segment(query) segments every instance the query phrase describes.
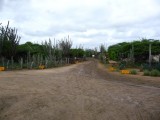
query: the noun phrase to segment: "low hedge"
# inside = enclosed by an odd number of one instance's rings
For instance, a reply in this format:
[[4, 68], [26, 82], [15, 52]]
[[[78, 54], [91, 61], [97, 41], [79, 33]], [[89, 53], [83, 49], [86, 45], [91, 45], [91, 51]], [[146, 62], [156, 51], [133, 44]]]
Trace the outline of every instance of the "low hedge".
[[144, 70], [144, 76], [152, 76], [156, 77], [160, 76], [160, 71], [156, 69], [154, 69], [150, 71], [148, 70]]
[[130, 74], [136, 75], [137, 73], [137, 71], [133, 69], [134, 70], [130, 70]]

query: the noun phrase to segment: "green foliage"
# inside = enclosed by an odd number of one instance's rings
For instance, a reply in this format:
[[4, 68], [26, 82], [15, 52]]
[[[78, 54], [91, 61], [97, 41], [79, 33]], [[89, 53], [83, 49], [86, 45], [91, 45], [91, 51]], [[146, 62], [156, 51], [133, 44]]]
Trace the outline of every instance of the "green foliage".
[[137, 73], [137, 71], [133, 69], [134, 70], [130, 70], [130, 74], [136, 75]]
[[119, 69], [122, 70], [126, 68], [126, 63], [127, 62], [123, 61], [119, 64]]
[[143, 63], [145, 64], [141, 64], [141, 70], [144, 71], [142, 70], [147, 70], [152, 71], [150, 70], [156, 69], [160, 71], [160, 63], [152, 63], [152, 66], [148, 65], [150, 64]]
[[106, 52], [105, 47], [102, 43], [100, 46], [100, 53], [102, 53], [102, 54]]
[[152, 76], [156, 77], [160, 76], [160, 71], [156, 69], [154, 69], [150, 71], [148, 70], [144, 70], [144, 75], [147, 76]]
[[75, 58], [73, 57], [79, 58], [83, 58], [85, 54], [85, 51], [83, 49], [80, 48], [76, 49], [70, 49], [70, 53], [69, 51], [70, 55], [69, 54], [70, 58]]
[[155, 69], [159, 70], [160, 72], [160, 63], [156, 63], [158, 64], [155, 64]]
[[127, 58], [130, 58], [133, 54], [134, 60], [135, 58], [135, 62], [137, 62], [141, 63], [146, 62], [147, 59], [148, 61], [149, 53], [149, 44], [153, 45], [152, 46], [152, 55], [155, 55], [160, 54], [160, 40], [143, 39], [141, 41], [125, 42], [120, 43], [113, 45], [108, 48], [109, 58], [113, 60], [119, 60]]
[[141, 65], [143, 71], [144, 70], [151, 70], [151, 67], [149, 66], [150, 65], [145, 63]]
[[150, 71], [148, 70], [144, 70], [144, 76], [150, 76]]
[[107, 62], [107, 52], [105, 46], [106, 45], [101, 44], [99, 48], [100, 48], [100, 52], [98, 56], [98, 57], [102, 63], [106, 64]]
[[20, 57], [24, 57], [27, 56], [27, 55], [29, 51], [31, 55], [38, 54], [43, 54], [44, 55], [45, 54], [43, 48], [43, 46], [38, 44], [34, 44], [30, 42], [26, 42], [25, 44], [22, 44], [17, 47], [17, 52], [16, 56]]
[[3, 57], [10, 58], [15, 56], [17, 49], [18, 44], [19, 46], [19, 42], [20, 40], [22, 38], [17, 35], [17, 29], [9, 27], [9, 21], [6, 27], [1, 26], [0, 29], [0, 57]]
[[112, 51], [108, 54], [110, 55], [110, 59], [114, 60], [118, 60], [118, 58], [115, 51]]
[[128, 56], [130, 45], [130, 43], [124, 42], [122, 43], [116, 44], [109, 47], [108, 50], [109, 58], [113, 60], [120, 60], [122, 58], [126, 58]]
[[91, 56], [95, 54], [95, 51], [91, 49], [86, 49], [85, 52], [85, 56], [88, 57], [93, 57]]
[[45, 65], [46, 68], [51, 67], [60, 66], [71, 63], [71, 59], [73, 61], [75, 57], [80, 61], [84, 60], [84, 57], [87, 55], [92, 55], [94, 51], [86, 51], [81, 47], [75, 49], [71, 49], [72, 45], [72, 42], [69, 36], [66, 38], [59, 40], [55, 40], [54, 38], [54, 45], [51, 40], [42, 42], [42, 44], [36, 44], [31, 42], [27, 42], [24, 44], [19, 45], [19, 42], [21, 38], [17, 35], [17, 30], [14, 28], [10, 28], [9, 25], [9, 21], [7, 25], [8, 26], [3, 27], [0, 23], [0, 64], [1, 66], [5, 66], [8, 69], [21, 68], [19, 69], [27, 68], [29, 69], [36, 68], [40, 65]]
[[69, 57], [69, 53], [72, 45], [72, 41], [70, 40], [69, 35], [67, 39], [63, 39], [60, 41], [59, 42], [59, 46], [62, 51], [63, 56], [65, 57]]
[[159, 71], [155, 69], [150, 72], [150, 76], [156, 76], [154, 77], [160, 76], [160, 71]]

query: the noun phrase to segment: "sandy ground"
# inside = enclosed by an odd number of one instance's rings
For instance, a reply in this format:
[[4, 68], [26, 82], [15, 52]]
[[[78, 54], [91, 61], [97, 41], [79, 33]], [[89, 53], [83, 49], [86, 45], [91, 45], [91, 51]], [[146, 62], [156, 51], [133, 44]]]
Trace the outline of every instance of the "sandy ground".
[[122, 75], [115, 73], [110, 73], [100, 64], [95, 61], [90, 61], [82, 63], [65, 67], [44, 70], [12, 71], [4, 72], [0, 72], [0, 120], [160, 120], [160, 80], [157, 78], [149, 78], [133, 77]]

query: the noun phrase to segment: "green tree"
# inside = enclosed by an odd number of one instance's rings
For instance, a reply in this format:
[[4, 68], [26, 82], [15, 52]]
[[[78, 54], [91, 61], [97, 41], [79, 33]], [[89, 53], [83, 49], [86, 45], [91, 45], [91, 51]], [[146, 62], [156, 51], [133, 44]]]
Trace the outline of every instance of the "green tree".
[[144, 39], [142, 39], [138, 41], [128, 42], [129, 43], [125, 42], [124, 42], [113, 45], [108, 48], [108, 51], [110, 59], [117, 60], [119, 60], [132, 57], [134, 56], [135, 63], [136, 62], [140, 62], [138, 63], [145, 62], [149, 59], [149, 44], [152, 44], [152, 55], [155, 55], [160, 54], [160, 42], [159, 40], [147, 39], [142, 38]]
[[69, 57], [69, 52], [71, 48], [72, 44], [72, 42], [69, 37], [69, 35], [67, 39], [63, 39], [60, 41], [59, 42], [59, 46], [62, 51], [63, 57]]
[[5, 58], [11, 59], [11, 57], [14, 57], [16, 53], [17, 49], [18, 44], [19, 46], [19, 42], [21, 38], [21, 37], [17, 35], [17, 29], [9, 27], [9, 21], [6, 27], [1, 26], [3, 27], [0, 28], [0, 56], [7, 57]]

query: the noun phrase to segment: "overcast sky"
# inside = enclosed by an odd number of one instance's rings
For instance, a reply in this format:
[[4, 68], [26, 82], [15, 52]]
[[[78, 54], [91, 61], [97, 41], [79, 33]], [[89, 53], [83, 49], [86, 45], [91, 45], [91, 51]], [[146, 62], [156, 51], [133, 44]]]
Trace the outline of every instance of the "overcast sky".
[[160, 39], [160, 0], [0, 0], [0, 23], [5, 26], [7, 23], [7, 21], [10, 21], [10, 26], [18, 28], [18, 33], [22, 38], [20, 43], [24, 43], [27, 41], [29, 41], [41, 43], [41, 41], [48, 40], [50, 37], [52, 41], [55, 38], [59, 40], [65, 37], [70, 36], [73, 42], [73, 46], [77, 46], [82, 45], [86, 48], [92, 48], [97, 47], [101, 44], [105, 44], [107, 46], [120, 42], [137, 40], [141, 38], [156, 39]]

